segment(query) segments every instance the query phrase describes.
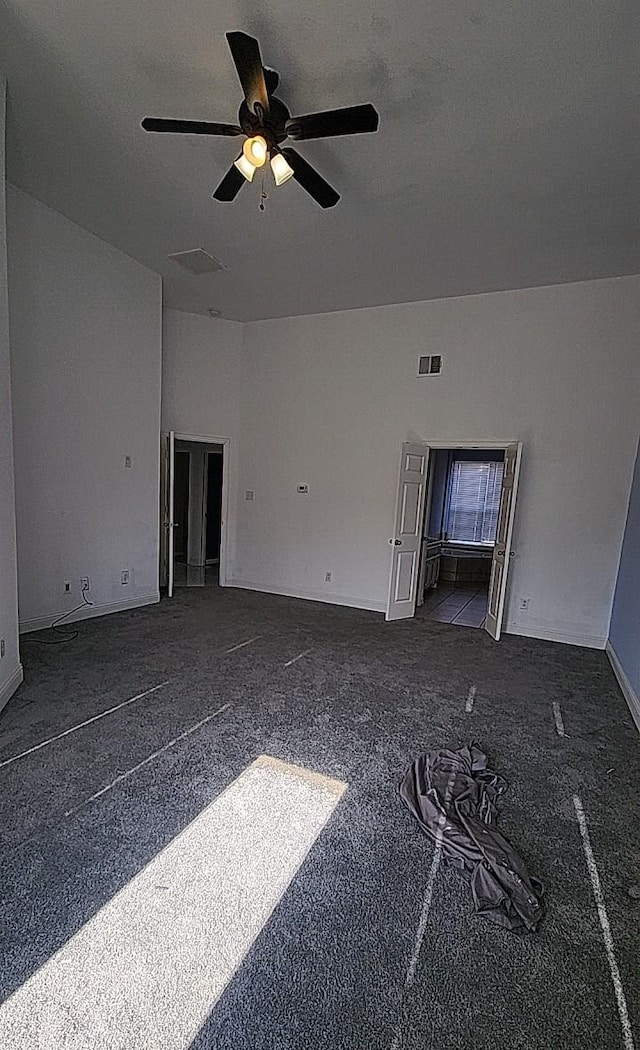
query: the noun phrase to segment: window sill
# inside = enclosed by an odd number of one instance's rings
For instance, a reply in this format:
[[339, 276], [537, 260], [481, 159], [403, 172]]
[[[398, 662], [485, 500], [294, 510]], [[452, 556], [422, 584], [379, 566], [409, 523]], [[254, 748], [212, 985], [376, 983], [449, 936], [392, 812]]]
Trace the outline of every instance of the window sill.
[[489, 543], [477, 541], [444, 540], [440, 541], [447, 546], [465, 548], [472, 547], [478, 549], [491, 550], [495, 547], [495, 543]]

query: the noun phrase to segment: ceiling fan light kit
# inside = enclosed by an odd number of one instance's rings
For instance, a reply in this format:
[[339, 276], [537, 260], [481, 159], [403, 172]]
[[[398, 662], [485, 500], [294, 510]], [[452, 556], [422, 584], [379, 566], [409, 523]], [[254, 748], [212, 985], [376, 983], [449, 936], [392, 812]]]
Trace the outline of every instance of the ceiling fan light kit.
[[226, 35], [244, 95], [239, 111], [237, 125], [209, 122], [146, 117], [141, 123], [145, 131], [222, 136], [246, 136], [241, 152], [212, 195], [215, 200], [226, 202], [233, 201], [245, 182], [251, 182], [257, 169], [269, 162], [276, 187], [292, 178], [323, 208], [333, 207], [341, 196], [294, 148], [280, 145], [287, 139], [300, 140], [373, 132], [377, 131], [379, 122], [377, 111], [371, 104], [359, 105], [292, 118], [285, 104], [273, 94], [279, 82], [278, 73], [263, 66], [258, 41], [244, 32], [231, 32]]

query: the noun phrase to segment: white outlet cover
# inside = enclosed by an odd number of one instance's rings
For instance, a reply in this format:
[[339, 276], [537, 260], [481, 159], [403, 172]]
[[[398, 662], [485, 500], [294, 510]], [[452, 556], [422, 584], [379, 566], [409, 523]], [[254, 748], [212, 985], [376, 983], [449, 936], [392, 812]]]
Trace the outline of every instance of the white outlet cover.
[[252, 490], [245, 490], [245, 501], [253, 501], [254, 499], [254, 491]]

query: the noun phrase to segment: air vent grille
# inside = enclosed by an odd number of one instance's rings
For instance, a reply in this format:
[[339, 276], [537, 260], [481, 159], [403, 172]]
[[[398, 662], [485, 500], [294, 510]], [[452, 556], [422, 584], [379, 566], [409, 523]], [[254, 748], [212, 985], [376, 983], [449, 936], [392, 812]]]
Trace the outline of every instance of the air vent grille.
[[442, 370], [442, 355], [431, 355], [429, 356], [421, 356], [419, 359], [418, 376], [423, 376], [440, 374]]
[[194, 275], [201, 275], [225, 270], [225, 266], [209, 254], [202, 247], [190, 250], [171, 254], [167, 257], [182, 266]]

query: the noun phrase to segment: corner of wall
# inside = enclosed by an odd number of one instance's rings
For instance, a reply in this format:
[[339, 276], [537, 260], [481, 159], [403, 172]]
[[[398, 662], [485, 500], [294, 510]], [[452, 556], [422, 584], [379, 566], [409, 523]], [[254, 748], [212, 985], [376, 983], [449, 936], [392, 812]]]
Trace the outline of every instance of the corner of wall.
[[630, 681], [625, 672], [613, 646], [610, 641], [607, 641], [605, 648], [611, 666], [617, 681], [627, 704], [637, 729], [640, 733], [640, 698], [634, 689]]
[[0, 684], [0, 712], [4, 708], [24, 680], [24, 673], [22, 664], [20, 662], [9, 676], [4, 683]]
[[0, 710], [5, 705], [23, 680], [23, 673], [20, 661], [18, 631], [17, 563], [12, 404], [12, 389], [10, 359], [8, 303], [6, 213], [5, 150], [6, 81], [0, 72], [0, 636], [2, 640], [2, 656], [0, 664]]

